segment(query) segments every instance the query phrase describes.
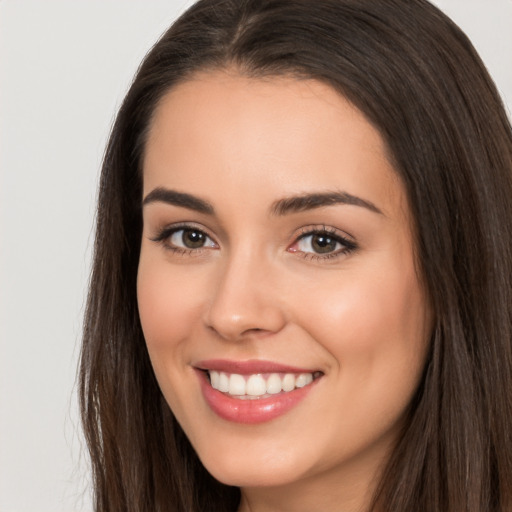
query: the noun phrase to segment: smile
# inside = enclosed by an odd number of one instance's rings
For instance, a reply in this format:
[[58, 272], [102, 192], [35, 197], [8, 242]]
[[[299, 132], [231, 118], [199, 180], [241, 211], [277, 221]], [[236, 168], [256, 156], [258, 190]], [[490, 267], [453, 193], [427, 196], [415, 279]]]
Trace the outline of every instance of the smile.
[[262, 361], [247, 361], [241, 362], [221, 360], [212, 360], [203, 362], [195, 366], [204, 399], [211, 411], [224, 420], [244, 424], [255, 424], [267, 422], [276, 418], [299, 406], [325, 374], [321, 371], [296, 368], [275, 363]]
[[210, 370], [208, 373], [212, 388], [221, 392], [226, 393], [232, 397], [240, 399], [260, 399], [269, 397], [280, 393], [293, 391], [294, 389], [301, 388], [310, 384], [321, 375], [319, 372], [294, 374], [292, 373], [281, 373], [259, 374], [243, 375], [235, 373], [229, 373]]

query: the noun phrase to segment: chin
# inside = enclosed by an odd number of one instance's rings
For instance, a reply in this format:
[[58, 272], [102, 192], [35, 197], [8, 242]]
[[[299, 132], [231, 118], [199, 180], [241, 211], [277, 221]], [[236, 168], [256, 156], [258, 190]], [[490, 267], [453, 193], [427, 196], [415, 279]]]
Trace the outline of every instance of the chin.
[[296, 468], [288, 467], [288, 465], [280, 465], [272, 464], [270, 467], [260, 463], [256, 464], [248, 460], [241, 462], [215, 460], [210, 464], [204, 463], [206, 468], [214, 478], [226, 485], [246, 488], [251, 487], [262, 487], [281, 486], [289, 484], [300, 479], [302, 475]]
[[220, 442], [213, 443], [211, 440], [204, 445], [195, 446], [196, 452], [208, 472], [216, 479], [226, 485], [241, 487], [260, 487], [285, 485], [304, 477], [304, 473], [312, 464], [306, 460], [305, 453], [301, 454], [289, 449], [285, 449], [273, 446], [262, 447], [260, 442], [251, 442], [246, 439], [242, 441], [233, 437], [224, 443]]

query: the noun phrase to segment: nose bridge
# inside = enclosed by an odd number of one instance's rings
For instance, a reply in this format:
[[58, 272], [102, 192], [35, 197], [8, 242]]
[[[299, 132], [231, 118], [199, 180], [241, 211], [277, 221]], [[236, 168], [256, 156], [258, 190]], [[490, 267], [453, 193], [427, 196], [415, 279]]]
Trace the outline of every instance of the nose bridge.
[[266, 256], [262, 250], [255, 247], [239, 245], [231, 250], [220, 264], [211, 299], [205, 318], [205, 324], [226, 339], [237, 339], [250, 333], [259, 332], [277, 332], [283, 327], [285, 319], [283, 310], [277, 296], [276, 283], [273, 277], [276, 273], [273, 262]]

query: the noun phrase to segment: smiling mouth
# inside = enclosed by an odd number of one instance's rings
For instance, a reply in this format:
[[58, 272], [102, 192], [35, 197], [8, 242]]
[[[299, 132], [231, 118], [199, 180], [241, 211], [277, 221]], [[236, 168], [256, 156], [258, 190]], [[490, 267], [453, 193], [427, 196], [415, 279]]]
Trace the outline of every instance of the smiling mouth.
[[312, 391], [325, 374], [322, 371], [295, 367], [271, 361], [256, 360], [238, 361], [218, 359], [211, 359], [206, 361], [199, 361], [194, 366], [198, 376], [203, 396], [206, 403], [215, 414], [224, 420], [242, 424], [259, 424], [273, 420], [287, 413], [301, 404]]
[[284, 394], [309, 385], [315, 380], [324, 375], [319, 371], [307, 373], [263, 373], [249, 374], [245, 375], [214, 370], [206, 370], [210, 384], [212, 388], [234, 398], [242, 400], [249, 400], [269, 398], [276, 395]]

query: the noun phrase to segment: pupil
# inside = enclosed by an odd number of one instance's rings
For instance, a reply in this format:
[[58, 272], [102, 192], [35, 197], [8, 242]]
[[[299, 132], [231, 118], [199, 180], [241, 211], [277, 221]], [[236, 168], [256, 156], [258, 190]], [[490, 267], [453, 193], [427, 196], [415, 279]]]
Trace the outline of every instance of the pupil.
[[199, 248], [204, 245], [205, 237], [203, 233], [199, 231], [195, 230], [185, 230], [183, 234], [183, 241], [184, 245], [188, 248]]
[[318, 253], [326, 253], [331, 252], [335, 249], [336, 245], [336, 241], [329, 236], [321, 235], [314, 235], [312, 241], [312, 245], [314, 250]]

